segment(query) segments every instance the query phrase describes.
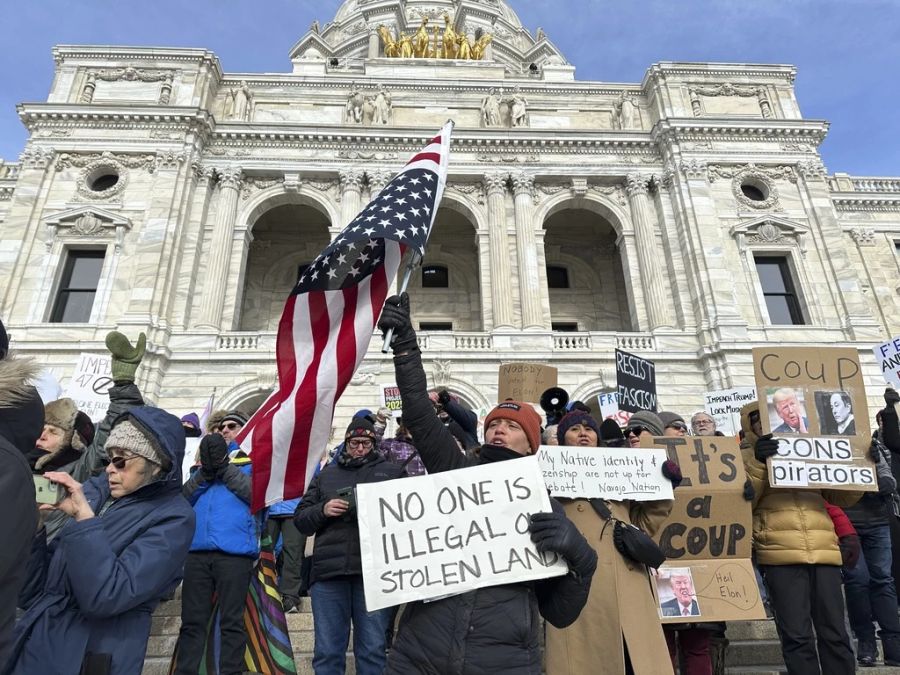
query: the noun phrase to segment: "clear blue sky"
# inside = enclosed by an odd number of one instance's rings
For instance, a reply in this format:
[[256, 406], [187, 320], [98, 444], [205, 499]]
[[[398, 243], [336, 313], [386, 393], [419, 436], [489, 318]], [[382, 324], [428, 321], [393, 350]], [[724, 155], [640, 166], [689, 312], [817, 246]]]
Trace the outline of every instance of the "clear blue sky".
[[[805, 117], [829, 120], [833, 126], [821, 150], [828, 170], [861, 175], [900, 175], [900, 0], [510, 0], [526, 27], [533, 31], [540, 25], [577, 69], [576, 78], [612, 82], [639, 82], [650, 63], [663, 60], [786, 63], [798, 66], [797, 93]], [[52, 77], [51, 47], [58, 43], [201, 47], [215, 51], [226, 71], [289, 72], [288, 51], [315, 18], [326, 24], [340, 4], [338, 0], [79, 0], [11, 0], [4, 5], [0, 29], [0, 72], [4, 73], [0, 93], [0, 158], [15, 160], [25, 144], [26, 133], [15, 113], [16, 102], [45, 100]]]

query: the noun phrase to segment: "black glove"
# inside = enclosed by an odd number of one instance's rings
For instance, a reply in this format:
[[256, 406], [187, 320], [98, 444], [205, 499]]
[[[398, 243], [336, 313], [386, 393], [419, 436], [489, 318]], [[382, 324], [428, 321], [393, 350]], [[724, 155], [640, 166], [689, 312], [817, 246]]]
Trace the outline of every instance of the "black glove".
[[751, 480], [748, 476], [744, 483], [743, 490], [743, 496], [746, 501], [752, 501], [755, 496], [755, 490]]
[[665, 460], [662, 465], [662, 472], [664, 477], [671, 481], [673, 489], [678, 487], [681, 483], [683, 479], [683, 476], [679, 465], [672, 460]]
[[408, 293], [404, 292], [399, 296], [392, 296], [387, 299], [378, 322], [378, 327], [385, 335], [389, 329], [393, 329], [393, 336], [390, 345], [395, 354], [409, 351], [418, 350], [417, 338], [410, 317]]
[[900, 394], [894, 389], [889, 387], [885, 389], [884, 398], [885, 402], [888, 407], [893, 407], [895, 404], [900, 403]]
[[881, 459], [881, 453], [878, 446], [878, 443], [873, 439], [871, 443], [869, 448], [868, 455], [871, 461], [876, 464], [880, 463]]
[[530, 518], [529, 529], [531, 537], [538, 551], [542, 553], [550, 551], [560, 554], [567, 562], [571, 570], [583, 577], [592, 575], [596, 565], [597, 555], [577, 528], [565, 515], [552, 512], [533, 513]]
[[438, 400], [441, 405], [446, 407], [446, 406], [452, 399], [450, 393], [445, 389], [441, 389], [438, 393]]
[[877, 480], [878, 492], [880, 496], [889, 496], [894, 492], [897, 486], [896, 482], [892, 477], [886, 476], [879, 476]]
[[225, 440], [220, 434], [214, 433], [204, 436], [200, 443], [199, 450], [200, 455], [201, 469], [205, 477], [210, 480], [214, 478], [220, 471], [224, 467], [228, 464], [228, 445]]
[[765, 463], [768, 458], [774, 456], [777, 452], [779, 445], [778, 441], [772, 437], [772, 434], [768, 434], [758, 438], [755, 445], [754, 452], [755, 457], [760, 463]]
[[859, 537], [855, 534], [851, 534], [840, 538], [839, 543], [842, 559], [843, 568], [852, 569], [857, 565], [860, 555], [861, 547]]

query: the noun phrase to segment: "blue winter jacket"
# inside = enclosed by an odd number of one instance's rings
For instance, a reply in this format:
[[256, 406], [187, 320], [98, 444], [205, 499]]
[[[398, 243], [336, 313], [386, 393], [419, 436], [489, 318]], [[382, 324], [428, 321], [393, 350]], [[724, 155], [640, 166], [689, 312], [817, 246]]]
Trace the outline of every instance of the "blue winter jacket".
[[251, 488], [251, 459], [245, 455], [239, 455], [230, 461], [221, 476], [217, 476], [212, 482], [207, 482], [199, 468], [195, 469], [182, 492], [194, 508], [196, 516], [196, 526], [189, 551], [219, 551], [235, 555], [258, 557], [263, 511], [255, 517], [250, 511]]
[[[111, 659], [111, 673], [118, 675], [140, 675], [151, 625], [151, 615], [161, 598], [172, 592], [180, 581], [195, 522], [193, 511], [181, 494], [181, 469], [185, 443], [179, 419], [158, 408], [139, 406], [122, 415], [150, 432], [171, 461], [171, 468], [163, 480], [155, 481], [114, 502], [100, 515], [81, 521], [71, 520], [48, 546], [43, 530], [36, 537], [28, 567], [29, 582], [22, 597], [27, 611], [17, 625], [12, 656], [2, 672], [20, 675], [78, 675], [87, 653]], [[82, 484], [84, 493], [96, 515], [111, 496], [106, 472]]]

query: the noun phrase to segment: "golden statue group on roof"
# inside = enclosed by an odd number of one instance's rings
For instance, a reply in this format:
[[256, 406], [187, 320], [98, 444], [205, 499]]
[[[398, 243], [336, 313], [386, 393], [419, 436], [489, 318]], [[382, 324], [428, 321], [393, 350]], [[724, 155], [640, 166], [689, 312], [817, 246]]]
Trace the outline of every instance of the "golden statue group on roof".
[[454, 30], [449, 16], [445, 13], [443, 17], [445, 26], [442, 34], [438, 26], [434, 26], [432, 36], [427, 31], [428, 18], [424, 16], [418, 30], [411, 35], [401, 31], [396, 39], [390, 28], [382, 24], [377, 29], [384, 47], [384, 55], [389, 58], [416, 58], [482, 60], [488, 45], [494, 39], [491, 33], [483, 33], [473, 42], [465, 34]]

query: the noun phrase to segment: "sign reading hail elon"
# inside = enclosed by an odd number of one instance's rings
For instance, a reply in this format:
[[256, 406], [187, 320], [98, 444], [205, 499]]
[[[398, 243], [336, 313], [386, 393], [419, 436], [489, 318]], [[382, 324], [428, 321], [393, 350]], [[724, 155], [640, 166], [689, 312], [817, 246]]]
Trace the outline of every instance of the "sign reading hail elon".
[[769, 482], [772, 487], [823, 487], [838, 489], [875, 491], [877, 483], [874, 465], [868, 457], [871, 435], [864, 385], [857, 351], [849, 348], [791, 348], [761, 347], [752, 350], [763, 433], [772, 433], [779, 441], [778, 453], [768, 461]]
[[620, 350], [615, 349], [616, 371], [619, 409], [625, 411], [634, 413], [643, 410], [657, 411], [657, 398], [655, 368], [654, 362]]

